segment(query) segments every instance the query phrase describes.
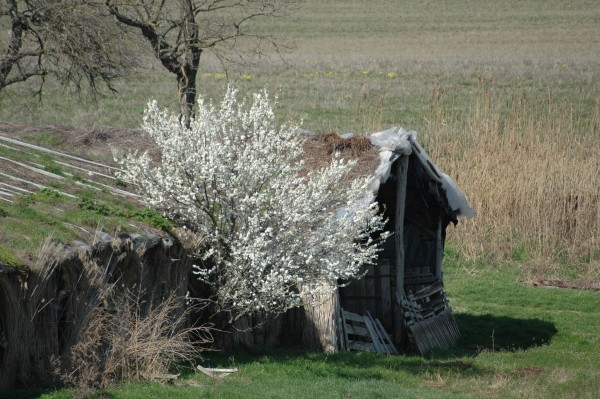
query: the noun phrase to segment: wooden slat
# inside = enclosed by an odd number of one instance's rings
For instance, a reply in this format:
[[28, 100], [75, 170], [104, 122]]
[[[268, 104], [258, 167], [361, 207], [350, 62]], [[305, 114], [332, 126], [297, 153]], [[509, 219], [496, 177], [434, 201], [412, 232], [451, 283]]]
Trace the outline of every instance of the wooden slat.
[[379, 320], [380, 319], [375, 319], [375, 325], [380, 335], [383, 339], [384, 341], [389, 354], [398, 354], [398, 352], [395, 346], [392, 342], [389, 336]]
[[17, 140], [0, 135], [0, 140], [24, 147], [40, 151], [67, 158], [73, 159], [78, 161], [113, 170], [119, 170], [117, 168], [97, 162], [82, 158], [78, 157], [65, 153], [53, 150]]
[[369, 312], [362, 316], [357, 314], [340, 309], [344, 331], [345, 342], [339, 346], [348, 351], [353, 350], [366, 351], [364, 350], [385, 354], [398, 353], [389, 336], [378, 319], [374, 319]]
[[341, 321], [340, 325], [341, 335], [340, 344], [340, 348], [344, 351], [349, 351], [348, 344], [348, 335], [346, 321], [343, 310], [340, 305], [339, 309], [339, 313]]
[[367, 273], [364, 278], [365, 282], [365, 292], [367, 297], [365, 301], [366, 308], [365, 311], [376, 313], [376, 304], [379, 299], [379, 295], [377, 295], [375, 279], [375, 265], [367, 265]]
[[6, 161], [18, 166], [45, 176], [48, 177], [60, 180], [64, 180], [65, 178], [64, 177], [33, 166], [28, 165], [28, 164], [17, 161], [4, 157], [0, 156], [0, 160]]
[[369, 336], [369, 332], [366, 327], [359, 326], [359, 325], [348, 324], [347, 323], [346, 328], [347, 335], [348, 335]]
[[[32, 185], [33, 186], [40, 189], [49, 188], [49, 187], [39, 184], [23, 179], [7, 174], [0, 172], [0, 176], [3, 176], [7, 177], [12, 180]], [[75, 196], [64, 192], [58, 191], [61, 194], [71, 198], [78, 198]]]
[[382, 348], [380, 340], [374, 326], [373, 325], [370, 316], [365, 315], [367, 316], [363, 316], [364, 318], [365, 324], [368, 330], [375, 349], [377, 353], [385, 353], [385, 352], [384, 348]]
[[2, 188], [0, 188], [0, 195], [3, 195], [8, 197], [12, 197], [14, 194], [14, 192], [12, 191], [6, 190]]
[[442, 231], [442, 219], [441, 214], [438, 218], [438, 223], [436, 233], [435, 251], [436, 251], [435, 275], [438, 279], [442, 279], [442, 264], [443, 254]]
[[33, 191], [27, 190], [20, 187], [15, 186], [2, 182], [0, 182], [0, 186], [6, 187], [8, 189], [12, 191], [17, 192], [17, 191], [21, 193], [31, 194], [35, 193]]
[[385, 341], [377, 329], [376, 324], [370, 313], [366, 313], [368, 314], [364, 317], [367, 317], [369, 327], [372, 326], [371, 336], [372, 340], [375, 344], [375, 346], [379, 353], [384, 354], [390, 354]]
[[362, 316], [358, 315], [358, 314], [347, 311], [343, 309], [342, 308], [342, 313], [344, 317], [347, 321], [350, 320], [350, 321], [363, 322], [363, 320]]
[[83, 168], [67, 163], [56, 160], [54, 162], [61, 165], [81, 171], [85, 172], [88, 175], [96, 175], [112, 180], [117, 180], [116, 177], [99, 172], [94, 171], [90, 169], [87, 169]]
[[443, 283], [440, 281], [418, 291], [413, 295], [409, 295], [401, 301], [404, 312], [406, 325], [408, 328], [410, 336], [421, 353], [424, 354], [428, 351], [434, 348], [446, 349], [453, 345], [460, 335], [459, 331], [446, 298], [443, 288]]
[[353, 341], [349, 341], [348, 344], [349, 349], [352, 350], [363, 351], [376, 352], [373, 343], [369, 342]]

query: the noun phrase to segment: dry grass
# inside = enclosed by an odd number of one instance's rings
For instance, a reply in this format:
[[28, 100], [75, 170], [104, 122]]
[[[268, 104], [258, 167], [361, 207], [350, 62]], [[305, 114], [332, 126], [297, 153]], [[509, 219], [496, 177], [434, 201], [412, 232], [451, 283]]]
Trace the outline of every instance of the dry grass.
[[[74, 345], [68, 357], [69, 370], [62, 373], [64, 382], [70, 385], [83, 389], [91, 387], [108, 387], [123, 381], [138, 381], [143, 380], [164, 382], [174, 379], [173, 368], [185, 362], [189, 363], [199, 356], [201, 345], [212, 342], [209, 330], [205, 328], [186, 328], [188, 314], [181, 311], [181, 300], [171, 295], [146, 314], [141, 296], [129, 292], [118, 295], [113, 290], [104, 299], [104, 303], [91, 311], [88, 323], [81, 333], [79, 341]], [[192, 339], [193, 334], [197, 339]]]
[[454, 120], [442, 104], [433, 110], [429, 128], [429, 146], [432, 157], [452, 176], [456, 179], [478, 212], [478, 216], [451, 232], [453, 242], [469, 257], [490, 263], [527, 258], [530, 274], [548, 276], [574, 273], [585, 278], [596, 279], [600, 277], [600, 199], [598, 172], [600, 168], [600, 92], [596, 97], [590, 116], [580, 117], [572, 106], [548, 95], [543, 98], [503, 98], [482, 85], [470, 105], [470, 110], [464, 120]]
[[[111, 258], [105, 262], [89, 249], [81, 248], [74, 253], [48, 239], [41, 247], [28, 272], [8, 276], [3, 274], [0, 280], [0, 319], [1, 336], [0, 365], [3, 371], [0, 375], [0, 387], [11, 386], [16, 383], [28, 386], [44, 386], [63, 383], [84, 391], [94, 387], [108, 387], [122, 381], [150, 380], [162, 382], [176, 378], [175, 369], [196, 358], [212, 342], [211, 329], [206, 326], [190, 327], [188, 315], [194, 310], [178, 293], [165, 293], [159, 297], [150, 295], [136, 284], [123, 278], [117, 278], [114, 269], [119, 259]], [[126, 254], [121, 259], [131, 271], [137, 267], [131, 260], [125, 261]], [[113, 240], [114, 245], [124, 245]]]
[[[189, 316], [194, 307], [185, 305], [185, 298], [179, 298], [175, 292], [165, 295], [159, 303], [150, 300], [142, 287], [127, 287], [117, 280], [112, 283], [109, 268], [99, 265], [89, 257], [89, 253], [80, 253], [85, 276], [81, 280], [89, 283], [79, 288], [78, 296], [70, 304], [76, 325], [67, 351], [61, 352], [61, 359], [55, 359], [56, 372], [65, 384], [84, 390], [93, 387], [109, 387], [123, 381], [138, 381], [143, 380], [164, 382], [174, 379], [173, 368], [185, 362], [191, 362], [213, 339], [207, 326], [189, 327]], [[120, 245], [117, 239], [112, 245]]]

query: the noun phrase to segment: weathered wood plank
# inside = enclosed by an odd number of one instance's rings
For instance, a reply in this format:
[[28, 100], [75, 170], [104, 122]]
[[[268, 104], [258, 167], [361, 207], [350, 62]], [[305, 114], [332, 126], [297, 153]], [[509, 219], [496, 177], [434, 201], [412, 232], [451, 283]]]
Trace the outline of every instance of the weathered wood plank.
[[375, 326], [379, 333], [385, 343], [386, 351], [387, 349], [388, 354], [398, 354], [398, 352], [395, 346], [392, 342], [387, 332], [379, 320], [380, 319], [375, 319]]
[[442, 266], [443, 254], [442, 231], [442, 219], [441, 214], [438, 218], [438, 223], [436, 231], [436, 237], [435, 248], [436, 254], [435, 275], [438, 279], [442, 279]]
[[197, 369], [207, 376], [212, 379], [221, 379], [229, 375], [238, 371], [238, 369], [236, 368], [227, 369], [225, 368], [207, 368], [200, 366], [202, 365], [197, 365]]
[[367, 265], [367, 273], [364, 278], [365, 282], [365, 303], [366, 307], [365, 311], [376, 313], [376, 303], [380, 301], [376, 291], [375, 274], [375, 265]]
[[60, 180], [64, 180], [65, 178], [64, 177], [38, 168], [33, 166], [28, 165], [24, 163], [20, 162], [4, 157], [0, 156], [0, 160], [4, 161], [9, 162], [18, 166], [43, 175], [47, 177], [49, 177]]
[[391, 283], [390, 272], [390, 268], [389, 261], [387, 260], [384, 262], [380, 263], [379, 267], [380, 269], [380, 289], [381, 295], [380, 299], [381, 311], [381, 315], [377, 317], [384, 321], [385, 326], [393, 332], [392, 303]]
[[20, 187], [14, 186], [6, 183], [0, 182], [0, 186], [6, 187], [8, 189], [17, 192], [28, 194], [33, 194], [33, 191], [27, 190]]
[[64, 166], [84, 172], [88, 175], [96, 175], [112, 180], [117, 180], [116, 177], [84, 168], [79, 167], [68, 163], [55, 160], [54, 162], [63, 166]]
[[365, 325], [368, 331], [372, 341], [375, 349], [377, 353], [385, 353], [384, 348], [382, 348], [380, 340], [378, 335], [371, 321], [370, 315], [369, 317], [368, 315], [363, 317], [364, 319]]
[[339, 329], [341, 332], [340, 346], [341, 350], [345, 351], [349, 351], [348, 344], [348, 336], [347, 325], [346, 320], [344, 316], [344, 311], [340, 306], [338, 310], [341, 323], [340, 324]]
[[343, 309], [342, 308], [343, 315], [347, 322], [349, 320], [361, 323], [364, 321], [363, 320], [362, 316], [358, 315], [358, 314], [347, 311]]
[[[0, 172], [0, 176], [8, 177], [9, 179], [20, 182], [28, 184], [40, 189], [50, 188], [49, 187], [39, 184], [23, 179], [7, 174]], [[78, 198], [75, 196], [64, 192], [58, 191], [60, 193], [71, 198]]]
[[[396, 280], [396, 293], [399, 298], [404, 297], [404, 277], [405, 265], [404, 242], [404, 222], [406, 195], [409, 156], [403, 155], [395, 162], [396, 166], [395, 174], [397, 179], [396, 196], [396, 207], [394, 213], [395, 217], [394, 236], [395, 254]], [[403, 322], [402, 311], [399, 301], [394, 301], [394, 337], [396, 345], [402, 345], [403, 329]]]
[[366, 327], [360, 326], [358, 325], [348, 324], [347, 323], [346, 328], [347, 335], [365, 336], [369, 336], [369, 332]]

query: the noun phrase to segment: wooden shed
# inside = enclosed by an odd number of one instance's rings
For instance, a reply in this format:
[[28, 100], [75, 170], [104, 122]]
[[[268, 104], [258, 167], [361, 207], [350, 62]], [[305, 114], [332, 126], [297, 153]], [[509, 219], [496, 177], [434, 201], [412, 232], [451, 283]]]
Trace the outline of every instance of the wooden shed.
[[[379, 151], [379, 164], [375, 173], [369, 195], [378, 202], [388, 221], [386, 228], [393, 233], [385, 242], [376, 265], [366, 267], [363, 278], [351, 282], [339, 290], [338, 333], [338, 347], [346, 350], [363, 349], [371, 344], [368, 335], [374, 342], [378, 323], [383, 334], [401, 351], [413, 346], [423, 353], [434, 348], [448, 348], [458, 338], [459, 333], [443, 289], [442, 263], [447, 225], [466, 217], [473, 217], [475, 213], [464, 196], [450, 177], [445, 174], [436, 166], [416, 140], [416, 133], [397, 128], [392, 128], [369, 136], [369, 142]], [[366, 326], [357, 326], [352, 320], [357, 316], [366, 318]], [[369, 319], [376, 324], [369, 327]]]

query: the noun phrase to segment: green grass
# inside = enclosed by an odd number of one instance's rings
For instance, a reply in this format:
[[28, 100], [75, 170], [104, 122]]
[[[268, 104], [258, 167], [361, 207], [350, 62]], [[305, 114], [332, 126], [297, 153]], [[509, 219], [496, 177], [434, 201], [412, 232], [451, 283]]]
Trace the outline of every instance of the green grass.
[[[520, 282], [519, 265], [494, 269], [473, 265], [469, 269], [450, 254], [446, 264], [446, 286], [462, 336], [456, 347], [449, 351], [430, 354], [427, 358], [415, 355], [399, 356], [384, 356], [366, 353], [341, 353], [328, 355], [293, 349], [258, 349], [259, 354], [240, 351], [229, 353], [209, 353], [197, 362], [209, 367], [238, 367], [238, 372], [220, 381], [213, 381], [201, 374], [187, 370], [175, 385], [164, 385], [140, 383], [123, 385], [97, 393], [97, 397], [127, 399], [152, 397], [187, 398], [477, 398], [512, 398], [516, 397], [539, 398], [596, 398], [600, 391], [600, 295], [596, 292], [532, 287]], [[51, 398], [76, 398], [76, 391], [64, 390], [37, 392], [28, 397]]]
[[[173, 226], [161, 213], [113, 196], [106, 192], [89, 189], [76, 191], [76, 198], [68, 197], [52, 189], [44, 189], [36, 193], [18, 196], [13, 207], [4, 206], [0, 210], [2, 225], [0, 232], [0, 261], [15, 266], [25, 266], [49, 236], [56, 242], [69, 243], [76, 239], [92, 243], [95, 232], [98, 228], [110, 233], [124, 230], [134, 232], [145, 226], [149, 226], [162, 230], [169, 231]], [[139, 222], [136, 226], [133, 221]]]

